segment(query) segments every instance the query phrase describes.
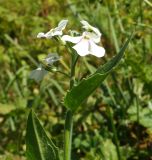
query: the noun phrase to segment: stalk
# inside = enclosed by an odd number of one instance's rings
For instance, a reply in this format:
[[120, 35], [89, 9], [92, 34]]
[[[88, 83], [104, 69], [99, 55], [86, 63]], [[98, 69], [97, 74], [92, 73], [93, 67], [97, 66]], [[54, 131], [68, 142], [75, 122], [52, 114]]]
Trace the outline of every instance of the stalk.
[[[64, 138], [64, 160], [71, 160], [72, 141], [73, 125], [73, 114], [71, 110], [67, 110], [65, 122]], [[75, 69], [76, 63], [78, 59], [78, 55], [76, 55], [73, 53], [71, 53], [71, 65], [70, 80], [70, 88], [71, 90], [74, 84]]]
[[65, 136], [64, 134], [65, 138], [64, 136], [65, 140], [64, 153], [64, 160], [71, 160], [71, 153], [72, 139], [73, 122], [73, 116], [71, 111], [69, 110], [68, 110], [66, 115], [65, 126], [65, 134], [64, 132]]

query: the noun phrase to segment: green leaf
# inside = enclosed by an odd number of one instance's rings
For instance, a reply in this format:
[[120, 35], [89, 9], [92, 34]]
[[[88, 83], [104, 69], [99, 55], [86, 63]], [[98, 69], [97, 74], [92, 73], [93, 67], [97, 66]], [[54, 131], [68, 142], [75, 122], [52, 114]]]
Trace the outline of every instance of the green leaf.
[[[152, 132], [152, 110], [150, 102], [149, 101], [149, 105], [148, 106], [144, 108], [140, 105], [138, 106], [139, 108], [139, 115], [140, 119], [139, 120], [139, 124], [145, 127], [151, 132]], [[127, 112], [128, 113], [128, 117], [131, 123], [132, 122], [138, 122], [137, 115], [137, 104], [132, 104], [134, 105], [131, 105]]]
[[27, 127], [26, 142], [27, 152], [27, 156], [28, 160], [59, 160], [58, 149], [54, 144], [48, 137], [38, 119], [34, 113], [35, 112], [31, 111], [28, 118]]
[[99, 67], [96, 72], [87, 78], [82, 80], [79, 84], [73, 87], [67, 94], [64, 100], [64, 104], [65, 106], [73, 111], [75, 111], [87, 97], [89, 97], [95, 89], [99, 86], [100, 86], [103, 81], [112, 70], [120, 61], [123, 56], [128, 45], [132, 37], [132, 34], [121, 49], [119, 53], [104, 65]]
[[103, 159], [114, 160], [118, 160], [117, 151], [116, 152], [116, 147], [110, 139], [105, 139], [104, 141], [103, 139], [101, 150], [102, 154], [101, 154]]

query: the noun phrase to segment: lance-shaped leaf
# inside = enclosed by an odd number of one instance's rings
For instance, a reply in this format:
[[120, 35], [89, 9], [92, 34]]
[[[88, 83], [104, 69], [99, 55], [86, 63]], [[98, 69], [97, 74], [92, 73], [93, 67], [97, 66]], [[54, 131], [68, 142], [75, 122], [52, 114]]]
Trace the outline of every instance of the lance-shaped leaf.
[[38, 119], [33, 111], [31, 111], [28, 118], [27, 125], [26, 143], [27, 151], [27, 159], [30, 160], [59, 160], [58, 149], [54, 144], [48, 137]]
[[132, 37], [132, 34], [121, 49], [119, 53], [109, 61], [105, 64], [104, 65], [99, 67], [96, 72], [87, 78], [83, 79], [80, 83], [72, 88], [67, 94], [64, 100], [64, 104], [65, 106], [73, 111], [75, 111], [81, 104], [86, 98], [88, 98], [97, 87], [100, 86], [103, 81], [112, 70], [120, 61], [123, 56], [128, 45]]

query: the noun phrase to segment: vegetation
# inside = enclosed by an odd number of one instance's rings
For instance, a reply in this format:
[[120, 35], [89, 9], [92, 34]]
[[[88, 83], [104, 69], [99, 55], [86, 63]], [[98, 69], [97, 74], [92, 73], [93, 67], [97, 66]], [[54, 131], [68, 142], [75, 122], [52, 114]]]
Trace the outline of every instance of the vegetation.
[[43, 81], [37, 83], [29, 78], [30, 72], [38, 66], [40, 61], [50, 53], [57, 53], [63, 58], [55, 65], [60, 69], [69, 72], [69, 54], [65, 48], [54, 41], [37, 39], [36, 35], [42, 31], [46, 32], [58, 24], [61, 19], [68, 19], [70, 22], [67, 26], [66, 30], [73, 28], [80, 31], [80, 20], [84, 19], [101, 30], [102, 36], [102, 43], [106, 51], [105, 58], [97, 58], [93, 56], [87, 56], [79, 59], [75, 72], [77, 76], [83, 78], [92, 73], [102, 64], [104, 64], [119, 52], [124, 43], [132, 33], [134, 31], [133, 37], [126, 51], [123, 59], [119, 65], [108, 77], [104, 82], [81, 106], [77, 111], [74, 118], [72, 153], [72, 160], [148, 160], [152, 159], [152, 69], [152, 25], [152, 3], [148, 0], [120, 0], [70, 0], [28, 0], [24, 1], [18, 0], [0, 0], [0, 7], [0, 86], [0, 160], [22, 160], [26, 159], [26, 147], [25, 142], [27, 119], [30, 110], [33, 109], [47, 132], [47, 134], [60, 149], [64, 147], [63, 141], [64, 123], [66, 108], [61, 100], [65, 95], [68, 88], [67, 77], [59, 73], [50, 73], [45, 77]]

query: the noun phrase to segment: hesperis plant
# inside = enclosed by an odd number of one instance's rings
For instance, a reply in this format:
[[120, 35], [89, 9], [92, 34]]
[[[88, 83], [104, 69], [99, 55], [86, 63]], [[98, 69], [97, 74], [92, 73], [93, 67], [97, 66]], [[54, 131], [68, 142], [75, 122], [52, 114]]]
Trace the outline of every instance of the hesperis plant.
[[[84, 56], [88, 56], [92, 55], [96, 57], [101, 59], [106, 53], [104, 47], [100, 45], [102, 35], [99, 29], [91, 25], [85, 20], [81, 20], [80, 23], [82, 24], [83, 32], [78, 36], [73, 36], [74, 34], [69, 35], [63, 34], [64, 30], [67, 26], [68, 20], [63, 20], [59, 22], [57, 27], [52, 29], [46, 33], [41, 32], [37, 34], [37, 38], [55, 39], [58, 43], [59, 46], [61, 42], [65, 47], [69, 52], [70, 50], [69, 56], [71, 60], [70, 73], [66, 73], [62, 71], [59, 72], [66, 75], [69, 79], [69, 89], [66, 94], [64, 98], [64, 106], [66, 107], [67, 111], [65, 118], [64, 138], [63, 143], [64, 141], [64, 149], [57, 147], [47, 135], [45, 131], [34, 112], [31, 110], [28, 118], [26, 139], [27, 155], [28, 160], [58, 160], [62, 159], [67, 160], [71, 160], [72, 141], [73, 123], [73, 117], [77, 114], [77, 110], [86, 99], [102, 84], [104, 80], [113, 69], [121, 60], [130, 41], [132, 36], [130, 36], [121, 49], [118, 54], [109, 61], [103, 65], [99, 66], [93, 74], [89, 75], [85, 78], [81, 79], [78, 84], [74, 80], [78, 77], [75, 77], [75, 69], [77, 65], [78, 58], [80, 58]], [[31, 72], [30, 77], [38, 82], [40, 82], [48, 73], [53, 71], [54, 65], [58, 60], [60, 64], [61, 56], [56, 53], [54, 54], [49, 54], [43, 59], [38, 68]], [[60, 150], [63, 150], [64, 156], [60, 155]], [[65, 56], [62, 54], [63, 58]], [[58, 69], [55, 70], [58, 71]], [[85, 109], [85, 107], [82, 108]]]

